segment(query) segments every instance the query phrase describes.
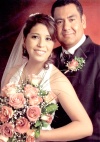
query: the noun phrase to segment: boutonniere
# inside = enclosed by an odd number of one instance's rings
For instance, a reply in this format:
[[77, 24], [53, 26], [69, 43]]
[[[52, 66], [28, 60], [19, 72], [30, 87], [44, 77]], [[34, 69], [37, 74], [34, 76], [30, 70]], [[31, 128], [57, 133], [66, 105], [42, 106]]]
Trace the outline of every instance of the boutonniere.
[[85, 63], [85, 62], [84, 58], [80, 57], [76, 57], [76, 55], [74, 59], [71, 59], [73, 60], [68, 62], [64, 65], [69, 69], [65, 71], [64, 74], [65, 74], [70, 71], [73, 72], [74, 71], [75, 72], [83, 68], [83, 67]]

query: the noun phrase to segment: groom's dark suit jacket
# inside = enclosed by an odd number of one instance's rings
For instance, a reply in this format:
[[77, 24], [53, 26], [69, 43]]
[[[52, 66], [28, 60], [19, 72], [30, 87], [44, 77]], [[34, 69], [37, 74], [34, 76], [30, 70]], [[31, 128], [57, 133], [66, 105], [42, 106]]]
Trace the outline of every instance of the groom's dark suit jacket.
[[[79, 140], [76, 142], [100, 142], [100, 46], [93, 43], [89, 37], [87, 36], [86, 40], [75, 52], [74, 56], [81, 57], [83, 57], [85, 60], [85, 64], [82, 70], [77, 71], [72, 73], [70, 72], [69, 71], [66, 75], [72, 84], [81, 102], [85, 108], [92, 121], [94, 129], [93, 135], [84, 139]], [[59, 103], [59, 108], [57, 112], [56, 110], [56, 115], [54, 120], [52, 124], [52, 127], [56, 128], [64, 125], [69, 123], [71, 121], [70, 119], [65, 113]], [[59, 47], [54, 49], [55, 66], [62, 70], [62, 66], [60, 56], [62, 49], [63, 48]], [[76, 109], [75, 111], [77, 111]]]

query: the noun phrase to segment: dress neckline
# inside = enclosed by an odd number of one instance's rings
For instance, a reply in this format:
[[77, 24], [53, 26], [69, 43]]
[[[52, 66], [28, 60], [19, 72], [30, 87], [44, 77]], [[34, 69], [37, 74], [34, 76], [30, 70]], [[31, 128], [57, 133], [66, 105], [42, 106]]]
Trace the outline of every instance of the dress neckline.
[[[45, 75], [47, 71], [46, 69], [42, 68], [42, 70], [37, 74], [38, 75], [34, 74], [35, 76], [43, 78]], [[21, 72], [20, 77], [22, 76], [24, 69], [27, 63], [26, 61], [20, 68]]]

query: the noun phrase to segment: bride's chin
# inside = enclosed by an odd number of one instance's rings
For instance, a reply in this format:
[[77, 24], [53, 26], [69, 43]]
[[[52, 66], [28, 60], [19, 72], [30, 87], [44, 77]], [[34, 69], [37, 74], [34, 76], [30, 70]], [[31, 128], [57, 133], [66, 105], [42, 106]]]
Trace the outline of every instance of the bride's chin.
[[44, 63], [49, 59], [42, 57], [38, 57], [40, 58], [35, 58], [34, 57], [33, 62], [40, 63]]

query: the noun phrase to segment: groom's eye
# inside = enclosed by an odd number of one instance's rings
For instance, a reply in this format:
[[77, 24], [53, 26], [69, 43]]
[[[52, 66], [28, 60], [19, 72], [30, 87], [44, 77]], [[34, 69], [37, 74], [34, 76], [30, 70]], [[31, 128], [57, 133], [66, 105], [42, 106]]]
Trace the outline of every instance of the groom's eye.
[[63, 23], [63, 20], [56, 20], [56, 25], [59, 25]]

